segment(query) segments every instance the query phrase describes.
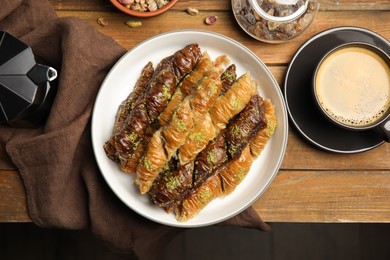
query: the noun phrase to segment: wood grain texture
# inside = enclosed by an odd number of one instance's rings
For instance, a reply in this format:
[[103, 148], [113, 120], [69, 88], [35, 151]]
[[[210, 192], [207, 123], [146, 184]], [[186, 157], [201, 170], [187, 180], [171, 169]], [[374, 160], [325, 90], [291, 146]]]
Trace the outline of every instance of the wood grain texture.
[[[335, 154], [320, 150], [307, 143], [290, 124], [287, 149], [280, 171], [266, 191], [253, 206], [265, 221], [274, 222], [390, 222], [390, 145], [386, 144], [367, 152], [356, 154]], [[363, 0], [345, 0], [341, 6], [323, 6], [309, 29], [297, 38], [282, 44], [268, 44], [257, 41], [243, 32], [235, 20], [231, 10], [231, 0], [217, 0], [201, 1], [181, 0], [168, 12], [156, 17], [144, 19], [135, 18], [117, 11], [108, 0], [50, 0], [59, 17], [74, 16], [86, 21], [104, 34], [111, 37], [128, 50], [141, 42], [157, 34], [174, 30], [187, 29], [199, 29], [220, 33], [240, 42], [249, 48], [267, 65], [281, 87], [284, 83], [284, 78], [288, 64], [299, 47], [312, 36], [324, 30], [338, 26], [355, 26], [367, 28], [390, 40], [390, 4], [388, 0], [375, 1], [375, 4], [369, 5]], [[20, 222], [31, 221], [27, 213], [26, 196], [21, 179], [15, 167], [6, 154], [4, 146], [0, 146], [0, 222]], [[204, 23], [204, 18], [209, 15], [218, 15], [218, 22], [210, 27]], [[140, 20], [143, 25], [138, 28], [130, 28], [124, 24], [129, 20]], [[190, 6], [200, 9], [198, 16], [190, 16], [184, 10]], [[108, 22], [108, 26], [102, 27], [95, 21], [100, 17], [104, 17]]]
[[[68, 10], [101, 11], [110, 11], [115, 10], [109, 0], [48, 0], [56, 10]], [[321, 4], [321, 10], [333, 10], [337, 11], [344, 10], [390, 10], [390, 3], [386, 0], [369, 1], [365, 0], [343, 0], [341, 1], [332, 1], [335, 2], [339, 2], [339, 4]], [[231, 9], [231, 0], [209, 0], [205, 1], [183, 0], [179, 0], [171, 10], [184, 10], [190, 6], [196, 8], [201, 11], [206, 10], [210, 11], [229, 10]]]
[[[191, 16], [183, 11], [172, 11], [159, 16], [146, 19], [141, 19], [142, 26], [137, 28], [131, 28], [125, 25], [125, 22], [129, 20], [140, 20], [118, 12], [73, 11], [57, 11], [58, 15], [62, 17], [71, 16], [76, 16], [88, 22], [98, 30], [114, 39], [128, 50], [141, 42], [149, 38], [158, 34], [181, 29], [190, 29], [207, 30], [225, 35], [243, 44], [250, 49], [264, 62], [270, 66], [287, 65], [302, 43], [319, 32], [333, 27], [342, 26], [354, 26], [366, 28], [384, 36], [385, 37], [390, 35], [390, 26], [383, 26], [383, 24], [390, 24], [390, 17], [389, 12], [375, 11], [354, 11], [332, 12], [320, 11], [317, 18], [305, 32], [298, 37], [282, 45], [278, 44], [270, 44], [259, 42], [248, 35], [240, 28], [231, 12], [221, 11], [205, 11], [197, 16]], [[218, 21], [213, 25], [205, 25], [204, 18], [210, 15], [218, 15]], [[109, 24], [105, 27], [98, 25], [96, 21], [100, 17], [104, 17]]]
[[30, 222], [31, 220], [27, 212], [26, 200], [26, 196], [23, 185], [18, 172], [14, 171], [6, 171], [0, 170], [0, 222]]
[[272, 222], [385, 222], [389, 222], [390, 216], [390, 205], [389, 201], [390, 193], [390, 184], [389, 171], [293, 171], [281, 170], [264, 194], [253, 206], [263, 219]]
[[282, 166], [282, 169], [296, 170], [317, 170], [321, 171], [328, 170], [348, 170], [352, 171], [359, 170], [390, 170], [390, 165], [389, 155], [390, 153], [390, 145], [386, 143], [374, 149], [363, 153], [349, 154], [336, 154], [318, 149], [311, 145], [298, 134], [290, 123], [290, 128], [286, 153]]

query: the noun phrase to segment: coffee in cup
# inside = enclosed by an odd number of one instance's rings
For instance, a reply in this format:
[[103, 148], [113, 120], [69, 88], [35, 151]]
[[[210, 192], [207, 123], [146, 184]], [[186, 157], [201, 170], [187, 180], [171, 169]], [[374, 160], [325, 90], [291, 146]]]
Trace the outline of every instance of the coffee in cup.
[[326, 54], [319, 63], [314, 74], [313, 81], [313, 89], [316, 102], [323, 113], [326, 117], [339, 126], [353, 130], [364, 130], [372, 128], [388, 120], [390, 116], [390, 57], [380, 49], [372, 45], [364, 43], [349, 43], [337, 47]]

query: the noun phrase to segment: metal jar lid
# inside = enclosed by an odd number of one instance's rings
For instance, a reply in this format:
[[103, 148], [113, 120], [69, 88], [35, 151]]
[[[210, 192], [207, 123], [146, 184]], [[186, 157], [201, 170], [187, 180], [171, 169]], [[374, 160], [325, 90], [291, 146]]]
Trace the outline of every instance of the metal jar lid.
[[294, 21], [305, 13], [308, 7], [309, 0], [249, 0], [254, 10], [263, 18], [269, 21], [281, 23], [282, 22], [287, 22]]

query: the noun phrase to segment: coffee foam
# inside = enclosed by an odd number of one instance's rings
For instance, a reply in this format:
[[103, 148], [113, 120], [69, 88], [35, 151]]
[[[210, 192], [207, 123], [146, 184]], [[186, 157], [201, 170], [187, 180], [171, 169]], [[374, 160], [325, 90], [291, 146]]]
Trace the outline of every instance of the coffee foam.
[[390, 106], [390, 72], [389, 67], [381, 57], [375, 53], [367, 49], [360, 47], [348, 47], [339, 50], [331, 54], [322, 64], [317, 72], [316, 85], [317, 96], [320, 104], [329, 116], [339, 123], [355, 127], [369, 126], [379, 121], [387, 112]]
[[[339, 122], [345, 125], [360, 127], [365, 126], [371, 125], [377, 122], [383, 118], [384, 115], [385, 117], [386, 110], [382, 110], [377, 113], [378, 114], [370, 115], [366, 115], [362, 112], [359, 114], [359, 110], [357, 113], [360, 115], [359, 118], [355, 118], [347, 117], [333, 113], [328, 109], [325, 109], [325, 112], [332, 118], [338, 122]], [[389, 103], [384, 107], [390, 107], [390, 103]], [[323, 104], [320, 105], [324, 106]]]

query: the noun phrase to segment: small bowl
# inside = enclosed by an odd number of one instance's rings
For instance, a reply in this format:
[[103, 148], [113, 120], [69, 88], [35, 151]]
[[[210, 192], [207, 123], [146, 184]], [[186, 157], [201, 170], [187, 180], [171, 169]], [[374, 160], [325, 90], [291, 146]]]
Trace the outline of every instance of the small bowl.
[[121, 11], [132, 16], [139, 17], [150, 17], [159, 15], [165, 12], [175, 5], [178, 0], [172, 0], [166, 5], [161, 8], [156, 10], [157, 11], [149, 11], [145, 12], [135, 11], [128, 8], [127, 8], [116, 0], [110, 0], [111, 3], [117, 8]]

